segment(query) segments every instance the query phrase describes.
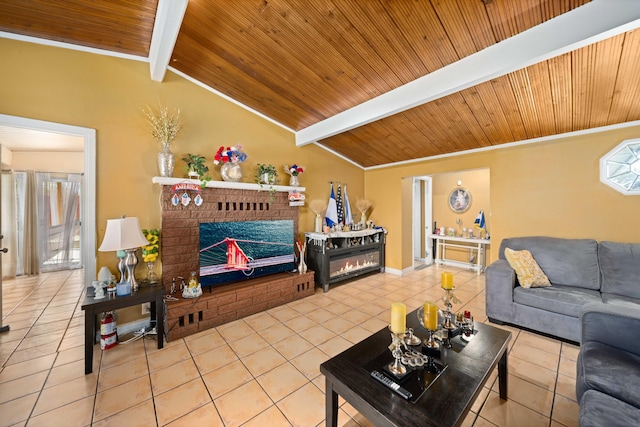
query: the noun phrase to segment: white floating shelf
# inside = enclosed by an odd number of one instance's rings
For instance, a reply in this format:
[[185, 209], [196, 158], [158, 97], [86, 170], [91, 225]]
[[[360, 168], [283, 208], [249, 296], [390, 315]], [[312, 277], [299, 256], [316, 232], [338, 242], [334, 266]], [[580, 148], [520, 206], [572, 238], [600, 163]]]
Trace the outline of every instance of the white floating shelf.
[[[291, 186], [273, 185], [259, 184], [243, 182], [233, 182], [212, 180], [206, 183], [206, 188], [213, 188], [236, 189], [242, 190], [267, 191], [272, 190], [278, 192], [283, 192], [296, 191], [302, 193], [307, 189], [304, 187]], [[173, 185], [183, 183], [190, 183], [200, 185], [201, 181], [196, 179], [165, 177], [156, 177], [158, 176], [152, 178], [152, 183], [163, 185]]]

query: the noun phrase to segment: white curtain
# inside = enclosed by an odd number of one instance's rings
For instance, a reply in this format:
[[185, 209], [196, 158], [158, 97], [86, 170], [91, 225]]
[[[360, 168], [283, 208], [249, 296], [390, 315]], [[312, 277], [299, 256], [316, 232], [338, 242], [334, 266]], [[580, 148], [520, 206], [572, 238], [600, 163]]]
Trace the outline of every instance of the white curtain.
[[2, 172], [1, 187], [2, 198], [1, 202], [2, 206], [1, 222], [2, 226], [0, 232], [3, 236], [2, 242], [2, 246], [8, 249], [8, 252], [2, 256], [2, 279], [12, 279], [16, 277], [18, 253], [16, 219], [16, 198], [14, 173], [12, 171]]
[[[21, 212], [23, 221], [21, 234], [22, 236], [22, 245], [19, 244], [19, 257], [21, 258], [22, 274], [27, 275], [35, 275], [40, 273], [38, 253], [38, 236], [37, 231], [38, 225], [36, 203], [36, 180], [34, 171], [27, 171], [24, 175]], [[18, 190], [21, 187], [17, 186]]]
[[38, 221], [38, 232], [40, 267], [41, 271], [51, 271], [81, 267], [79, 242], [80, 222], [79, 197], [82, 178], [82, 174], [64, 174], [65, 175], [36, 172]]

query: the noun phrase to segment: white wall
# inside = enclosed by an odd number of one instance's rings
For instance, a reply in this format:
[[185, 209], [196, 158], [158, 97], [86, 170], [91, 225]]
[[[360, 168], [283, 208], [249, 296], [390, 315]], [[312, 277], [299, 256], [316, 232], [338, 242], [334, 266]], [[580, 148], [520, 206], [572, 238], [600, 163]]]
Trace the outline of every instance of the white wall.
[[37, 172], [55, 172], [84, 173], [84, 152], [33, 152], [13, 151], [11, 169], [18, 170], [33, 170]]

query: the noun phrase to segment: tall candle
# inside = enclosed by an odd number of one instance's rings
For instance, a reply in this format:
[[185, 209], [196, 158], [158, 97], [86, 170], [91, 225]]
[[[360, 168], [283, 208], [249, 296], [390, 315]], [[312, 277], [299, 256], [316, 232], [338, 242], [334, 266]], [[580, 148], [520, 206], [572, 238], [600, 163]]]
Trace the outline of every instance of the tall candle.
[[431, 302], [426, 302], [424, 305], [424, 325], [427, 330], [434, 331], [438, 329], [438, 310], [437, 305]]
[[453, 273], [449, 272], [443, 272], [441, 276], [442, 289], [449, 290], [453, 289]]
[[391, 331], [396, 334], [404, 334], [406, 330], [406, 305], [402, 303], [398, 302], [393, 302], [391, 306]]

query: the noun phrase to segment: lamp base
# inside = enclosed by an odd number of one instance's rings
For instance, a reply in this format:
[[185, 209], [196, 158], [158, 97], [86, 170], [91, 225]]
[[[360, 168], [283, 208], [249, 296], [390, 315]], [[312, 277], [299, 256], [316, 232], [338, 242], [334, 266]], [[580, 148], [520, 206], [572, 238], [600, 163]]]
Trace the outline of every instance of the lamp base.
[[129, 282], [131, 286], [131, 291], [133, 292], [138, 291], [139, 285], [135, 278], [135, 269], [138, 263], [138, 260], [136, 254], [137, 248], [132, 249], [125, 249], [126, 255], [125, 261], [127, 273], [127, 282]]

